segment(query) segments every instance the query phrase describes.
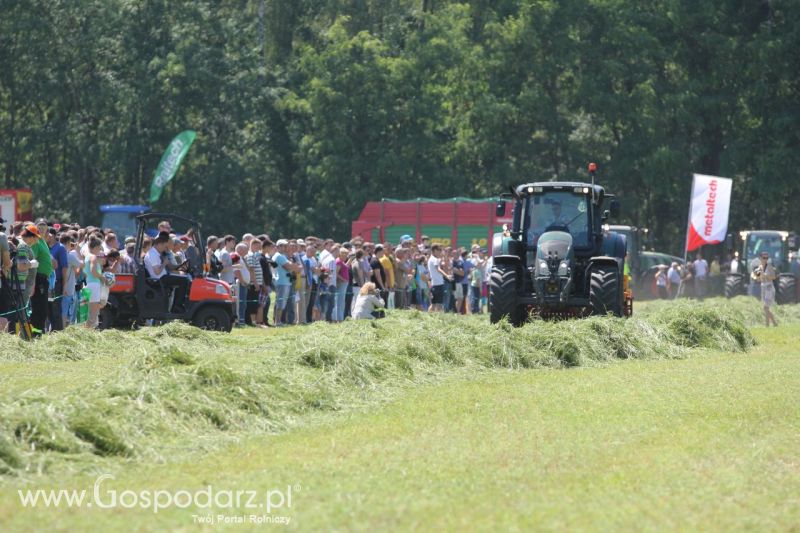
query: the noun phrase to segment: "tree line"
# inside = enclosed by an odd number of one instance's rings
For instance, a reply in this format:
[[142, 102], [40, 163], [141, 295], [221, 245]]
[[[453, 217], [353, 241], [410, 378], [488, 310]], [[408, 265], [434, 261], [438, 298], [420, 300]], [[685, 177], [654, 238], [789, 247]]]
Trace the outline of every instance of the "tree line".
[[800, 3], [777, 0], [297, 0], [196, 0], [190, 3], [161, 0], [0, 0], [0, 185], [33, 187], [35, 213], [96, 224], [99, 204], [145, 202], [156, 165], [172, 136], [185, 129], [197, 130], [197, 141], [155, 208], [194, 216], [216, 232], [266, 231], [272, 235], [330, 234], [343, 239], [366, 201], [383, 198], [490, 196], [523, 181], [586, 178], [586, 163], [597, 161], [601, 182], [622, 199], [624, 222], [649, 227], [659, 249], [681, 251], [693, 171], [734, 178], [732, 227], [797, 229], [799, 181], [792, 175], [800, 163], [800, 25]]

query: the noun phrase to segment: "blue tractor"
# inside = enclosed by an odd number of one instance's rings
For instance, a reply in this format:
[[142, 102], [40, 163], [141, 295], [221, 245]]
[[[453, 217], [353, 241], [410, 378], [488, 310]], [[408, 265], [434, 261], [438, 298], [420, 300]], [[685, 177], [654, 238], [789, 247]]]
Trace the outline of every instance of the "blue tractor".
[[[591, 183], [569, 182], [534, 182], [520, 185], [501, 196], [514, 200], [513, 224], [500, 233], [495, 233], [493, 240], [493, 266], [489, 283], [490, 322], [494, 323], [506, 318], [513, 325], [521, 326], [531, 314], [543, 317], [581, 317], [591, 315], [629, 316], [632, 312], [632, 296], [624, 270], [626, 239], [624, 235], [602, 230], [609, 218], [619, 217], [620, 204], [595, 182], [596, 165], [590, 164]], [[497, 203], [497, 216], [504, 216], [506, 201]]]
[[112, 229], [120, 242], [122, 243], [126, 237], [133, 236], [135, 237], [137, 233], [137, 221], [136, 217], [150, 211], [150, 207], [142, 205], [100, 205], [100, 211], [102, 215], [101, 227]]

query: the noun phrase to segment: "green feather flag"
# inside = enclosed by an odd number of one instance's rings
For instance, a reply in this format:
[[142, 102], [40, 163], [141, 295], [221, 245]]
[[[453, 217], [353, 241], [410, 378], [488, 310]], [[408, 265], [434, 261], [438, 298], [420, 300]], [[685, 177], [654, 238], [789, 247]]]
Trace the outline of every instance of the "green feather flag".
[[171, 142], [165, 151], [156, 170], [151, 186], [150, 197], [150, 204], [159, 200], [165, 186], [172, 180], [180, 165], [196, 137], [196, 132], [190, 130], [186, 130], [177, 135]]

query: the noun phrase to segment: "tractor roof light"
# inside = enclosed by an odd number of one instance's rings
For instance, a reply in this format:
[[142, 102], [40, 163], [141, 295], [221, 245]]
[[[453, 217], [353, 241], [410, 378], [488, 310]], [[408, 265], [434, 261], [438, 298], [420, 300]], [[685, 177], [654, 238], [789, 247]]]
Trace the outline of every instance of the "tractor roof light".
[[789, 233], [790, 232], [784, 231], [780, 231], [778, 232], [781, 237], [782, 241], [786, 241], [788, 239]]
[[531, 186], [527, 188], [527, 190], [528, 194], [532, 194], [534, 191], [534, 187]]
[[743, 239], [743, 241], [747, 239], [748, 231], [740, 231], [739, 234], [742, 241]]

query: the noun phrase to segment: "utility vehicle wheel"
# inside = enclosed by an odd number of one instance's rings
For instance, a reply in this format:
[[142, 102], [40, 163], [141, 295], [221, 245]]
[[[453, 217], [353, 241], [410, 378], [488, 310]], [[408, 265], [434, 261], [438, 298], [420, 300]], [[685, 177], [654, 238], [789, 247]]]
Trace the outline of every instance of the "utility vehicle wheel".
[[500, 322], [503, 317], [508, 317], [509, 323], [516, 327], [523, 325], [525, 319], [523, 306], [517, 303], [517, 271], [512, 267], [503, 267], [494, 268], [491, 274], [489, 282], [489, 292], [490, 322], [495, 323]]
[[196, 313], [192, 321], [195, 326], [202, 329], [227, 332], [231, 332], [232, 324], [230, 315], [222, 309], [218, 307], [204, 307]]
[[115, 314], [112, 308], [108, 305], [101, 308], [98, 314], [98, 329], [101, 330], [110, 329], [114, 324], [115, 318]]
[[617, 317], [622, 316], [623, 308], [623, 292], [621, 283], [619, 270], [616, 266], [608, 265], [599, 265], [592, 269], [590, 281], [590, 297], [591, 311], [593, 315], [605, 315], [610, 313]]

